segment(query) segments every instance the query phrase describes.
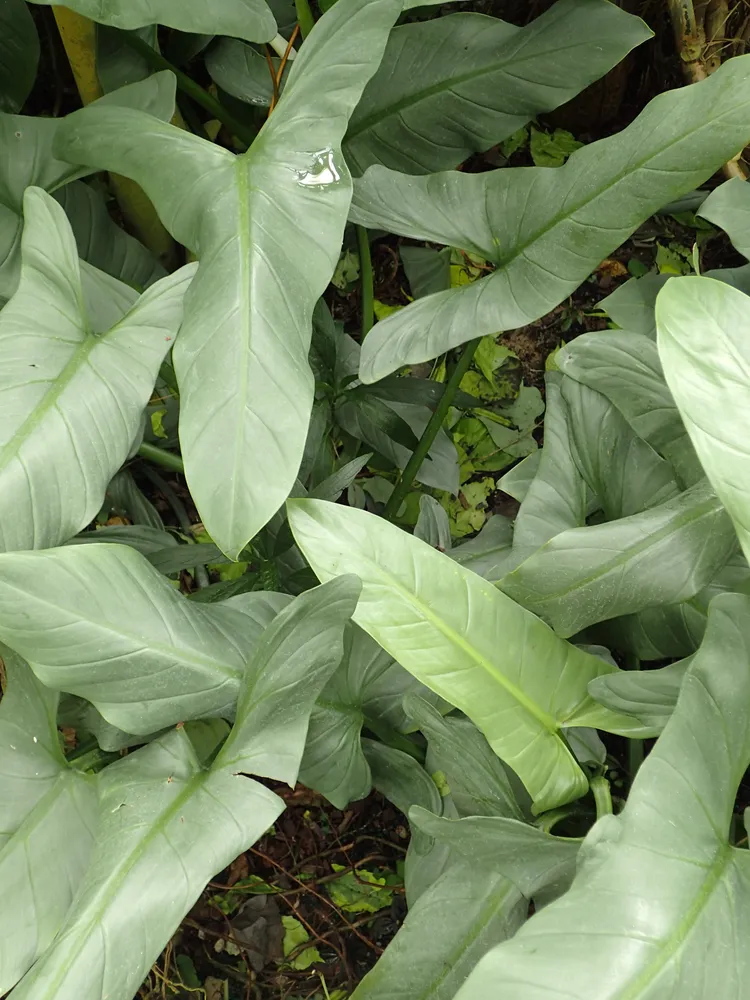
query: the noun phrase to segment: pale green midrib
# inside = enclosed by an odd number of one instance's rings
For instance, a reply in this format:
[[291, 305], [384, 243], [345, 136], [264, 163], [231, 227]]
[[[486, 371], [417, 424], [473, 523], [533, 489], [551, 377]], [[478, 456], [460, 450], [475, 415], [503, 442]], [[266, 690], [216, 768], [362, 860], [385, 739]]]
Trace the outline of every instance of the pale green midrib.
[[[549, 48], [547, 53], [533, 50], [530, 55], [527, 50], [523, 58], [517, 59], [517, 52], [512, 53], [503, 60], [495, 61], [478, 69], [456, 74], [437, 83], [419, 90], [372, 113], [355, 124], [354, 128], [349, 130], [345, 138], [345, 142], [357, 137], [374, 126], [406, 109], [445, 92], [451, 92], [451, 88], [488, 76], [503, 72], [509, 66], [521, 66], [526, 62], [534, 62], [552, 53], [557, 54], [561, 48]], [[526, 117], [528, 121], [535, 116], [523, 113], [507, 111], [499, 111], [511, 117]], [[517, 33], [510, 34], [503, 44], [514, 41], [525, 30], [520, 28]], [[581, 47], [577, 44], [571, 47]]]
[[[567, 597], [572, 593], [595, 582], [628, 562], [633, 558], [673, 533], [708, 515], [722, 512], [723, 506], [716, 497], [706, 500], [701, 504], [684, 512], [671, 520], [658, 531], [647, 536], [634, 546], [629, 547], [621, 554], [599, 567], [587, 577], [579, 577], [570, 585], [559, 591], [543, 592], [539, 599], [545, 602]], [[512, 578], [521, 570], [526, 563], [522, 563], [519, 567], [501, 580], [497, 585], [502, 592], [502, 584], [507, 581], [513, 582]], [[543, 548], [547, 549], [547, 554], [554, 554], [556, 538], [552, 538]], [[534, 553], [526, 562], [534, 560], [539, 553]], [[577, 528], [570, 531], [585, 531], [587, 528]], [[520, 583], [528, 589], [529, 584]]]
[[40, 402], [26, 418], [11, 439], [0, 452], [0, 472], [4, 471], [12, 460], [16, 458], [23, 444], [37, 429], [49, 412], [57, 403], [87, 360], [98, 340], [92, 336], [86, 334], [84, 338]]
[[[141, 641], [141, 649], [153, 650], [162, 654], [168, 659], [176, 660], [175, 651], [180, 654], [178, 660], [199, 667], [205, 667], [220, 673], [229, 678], [241, 679], [243, 672], [242, 668], [233, 669], [229, 665], [223, 664], [216, 660], [210, 660], [187, 651], [184, 647], [170, 646], [161, 643], [151, 642], [145, 647], [141, 638], [121, 629], [113, 627], [111, 623], [97, 621], [91, 618], [79, 618], [79, 622], [84, 622], [106, 632], [110, 632], [119, 637], [127, 639], [136, 643]], [[58, 611], [66, 609], [48, 599], [32, 593], [16, 585], [12, 585], [15, 591], [33, 599]], [[32, 657], [23, 657], [31, 662], [45, 667]], [[134, 655], [128, 652], [127, 656]], [[10, 586], [6, 581], [5, 586]]]
[[[402, 585], [398, 579], [385, 571], [376, 563], [364, 555], [363, 560], [390, 586], [400, 594], [419, 611], [421, 615], [452, 643], [489, 674], [518, 704], [525, 711], [554, 736], [560, 740], [559, 727], [557, 720], [531, 701], [522, 690], [511, 681], [459, 634], [434, 614], [431, 609], [412, 592]], [[522, 612], [526, 613], [520, 605], [516, 605]], [[353, 618], [358, 617], [356, 610]], [[513, 603], [513, 598], [506, 598]]]
[[700, 915], [714, 891], [732, 857], [733, 848], [728, 844], [723, 844], [698, 894], [682, 920], [670, 937], [667, 944], [637, 978], [612, 1000], [638, 1000], [643, 994], [644, 989], [648, 987], [664, 968], [691, 932]]
[[[252, 248], [251, 223], [249, 208], [249, 193], [250, 187], [247, 173], [251, 149], [235, 159], [234, 168], [237, 190], [239, 224], [238, 228], [239, 278], [239, 287], [242, 333], [240, 385], [238, 391], [238, 396], [244, 411], [247, 407], [248, 381], [248, 358], [250, 351], [250, 318], [251, 312], [249, 286], [251, 265], [250, 261]], [[238, 422], [237, 432], [235, 436], [233, 466], [233, 480], [237, 479], [237, 472], [241, 467], [241, 459], [244, 448], [244, 421], [242, 417]], [[238, 491], [233, 482], [229, 490], [229, 515], [227, 519], [230, 537], [234, 534], [238, 496]]]
[[[200, 771], [189, 778], [184, 789], [159, 817], [146, 835], [136, 846], [121, 866], [117, 875], [111, 882], [106, 892], [102, 893], [92, 915], [83, 928], [79, 928], [78, 937], [83, 933], [85, 940], [89, 938], [94, 928], [103, 924], [102, 916], [127, 877], [150, 845], [164, 830], [170, 821], [188, 799], [203, 786], [211, 776], [211, 771]], [[77, 961], [79, 952], [75, 951], [69, 960], [62, 964], [57, 976], [50, 985], [44, 996], [52, 1000], [56, 1000], [56, 991], [72, 965]], [[61, 933], [57, 940], [62, 943], [65, 939]], [[41, 995], [34, 1000], [43, 1000]]]

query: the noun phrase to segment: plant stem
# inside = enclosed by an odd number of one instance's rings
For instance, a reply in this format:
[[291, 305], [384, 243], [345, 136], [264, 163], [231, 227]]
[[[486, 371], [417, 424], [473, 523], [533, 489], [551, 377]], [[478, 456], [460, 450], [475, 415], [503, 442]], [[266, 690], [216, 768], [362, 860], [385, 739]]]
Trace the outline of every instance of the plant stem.
[[382, 741], [385, 745], [403, 752], [412, 757], [420, 763], [424, 764], [425, 756], [420, 747], [406, 736], [381, 721], [365, 714], [364, 725]]
[[313, 14], [308, 0], [295, 0], [295, 4], [300, 31], [303, 40], [306, 38], [314, 26], [315, 23]]
[[603, 816], [613, 814], [613, 810], [610, 787], [609, 783], [606, 778], [599, 776], [591, 779], [590, 786], [595, 799], [597, 818], [598, 820]]
[[370, 246], [367, 228], [356, 224], [356, 230], [360, 264], [361, 296], [361, 339], [363, 340], [372, 328], [374, 321], [374, 281]]
[[479, 339], [467, 342], [459, 359], [449, 377], [442, 395], [422, 434], [417, 446], [402, 473], [384, 508], [383, 516], [392, 521], [397, 514], [438, 433], [444, 422], [461, 381], [469, 367], [479, 343]]
[[257, 134], [237, 119], [215, 97], [167, 60], [146, 42], [135, 34], [124, 32], [120, 35], [129, 47], [140, 54], [151, 67], [158, 70], [169, 70], [175, 75], [178, 88], [225, 126], [233, 134], [249, 147]]
[[142, 443], [138, 450], [138, 454], [143, 458], [171, 471], [184, 473], [184, 465], [181, 458], [173, 453], [146, 442]]
[[[643, 762], [645, 757], [643, 739], [637, 738], [628, 738], [628, 770], [631, 784], [635, 777], [640, 766]], [[640, 660], [633, 654], [627, 653], [624, 658], [623, 665], [625, 670], [640, 670]]]

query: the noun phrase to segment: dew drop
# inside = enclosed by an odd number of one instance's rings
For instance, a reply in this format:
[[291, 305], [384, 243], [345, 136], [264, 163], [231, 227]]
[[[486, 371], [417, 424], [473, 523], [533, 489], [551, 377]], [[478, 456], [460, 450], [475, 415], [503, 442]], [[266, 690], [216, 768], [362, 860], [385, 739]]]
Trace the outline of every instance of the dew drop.
[[341, 181], [341, 173], [334, 161], [333, 151], [330, 147], [312, 154], [310, 165], [307, 169], [296, 171], [297, 182], [301, 185], [307, 187], [327, 187]]

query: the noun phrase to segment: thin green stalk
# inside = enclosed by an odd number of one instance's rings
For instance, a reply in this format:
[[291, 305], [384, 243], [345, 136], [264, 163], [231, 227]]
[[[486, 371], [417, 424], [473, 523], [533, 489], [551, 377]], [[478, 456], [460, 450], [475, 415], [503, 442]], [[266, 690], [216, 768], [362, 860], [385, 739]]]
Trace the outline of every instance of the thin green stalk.
[[372, 328], [374, 321], [374, 283], [371, 254], [368, 232], [364, 226], [356, 225], [356, 230], [359, 254], [360, 266], [361, 294], [361, 339], [363, 340]]
[[466, 343], [459, 359], [449, 377], [439, 402], [424, 430], [417, 446], [402, 473], [383, 511], [383, 516], [391, 521], [396, 516], [440, 429], [444, 422], [462, 379], [469, 367], [480, 340], [478, 339]]
[[312, 29], [315, 23], [313, 14], [308, 0], [295, 0], [295, 4], [300, 31], [303, 41]]
[[599, 776], [591, 779], [590, 786], [595, 800], [597, 820], [606, 815], [612, 815], [613, 810], [610, 786], [606, 778]]
[[420, 764], [424, 764], [425, 756], [420, 747], [406, 736], [381, 721], [365, 714], [364, 725], [386, 745], [392, 748], [402, 751], [417, 760]]
[[138, 450], [138, 454], [143, 458], [171, 471], [184, 473], [184, 465], [180, 456], [147, 442], [142, 442]]
[[150, 66], [157, 70], [168, 70], [175, 74], [177, 87], [224, 125], [233, 134], [249, 147], [257, 134], [233, 116], [221, 102], [166, 59], [141, 38], [130, 32], [122, 32], [121, 36], [127, 45], [139, 53]]

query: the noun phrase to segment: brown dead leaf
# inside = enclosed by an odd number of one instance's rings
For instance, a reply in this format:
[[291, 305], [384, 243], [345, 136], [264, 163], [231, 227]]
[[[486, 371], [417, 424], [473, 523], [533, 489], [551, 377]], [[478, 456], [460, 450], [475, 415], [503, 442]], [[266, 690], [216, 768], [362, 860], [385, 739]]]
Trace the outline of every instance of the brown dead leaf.
[[227, 879], [227, 883], [230, 887], [235, 885], [240, 879], [246, 878], [249, 874], [249, 865], [246, 855], [242, 854], [231, 863], [229, 870], [229, 875]]
[[629, 273], [626, 266], [620, 261], [609, 258], [603, 261], [596, 270], [601, 275], [612, 278], [621, 277], [625, 277]]

